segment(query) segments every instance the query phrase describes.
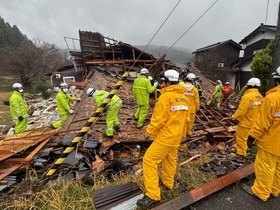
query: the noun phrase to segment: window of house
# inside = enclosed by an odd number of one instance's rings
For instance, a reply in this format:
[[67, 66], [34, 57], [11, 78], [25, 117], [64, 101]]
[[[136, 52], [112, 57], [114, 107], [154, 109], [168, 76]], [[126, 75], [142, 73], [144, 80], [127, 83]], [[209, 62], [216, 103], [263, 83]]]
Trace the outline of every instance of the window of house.
[[224, 63], [218, 63], [218, 67], [224, 67]]
[[67, 77], [63, 77], [63, 82], [66, 83], [67, 83], [71, 81], [75, 82], [75, 77], [73, 76], [69, 76]]

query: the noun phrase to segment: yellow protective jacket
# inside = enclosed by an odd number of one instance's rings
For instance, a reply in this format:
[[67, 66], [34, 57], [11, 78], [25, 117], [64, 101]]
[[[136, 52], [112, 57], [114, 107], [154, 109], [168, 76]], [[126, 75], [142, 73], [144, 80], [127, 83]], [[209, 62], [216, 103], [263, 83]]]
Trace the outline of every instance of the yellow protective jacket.
[[219, 96], [217, 97], [222, 96], [222, 86], [220, 85], [216, 85], [215, 88], [215, 90], [213, 94], [215, 96]]
[[10, 111], [11, 115], [14, 119], [18, 119], [18, 117], [22, 116], [23, 118], [27, 118], [29, 116], [28, 111], [28, 107], [23, 97], [23, 94], [17, 91], [14, 91], [12, 95], [9, 100], [10, 106]]
[[261, 107], [260, 112], [254, 125], [249, 134], [256, 139], [256, 143], [258, 147], [272, 154], [280, 156], [280, 85], [274, 88], [273, 88], [266, 93], [266, 97], [264, 99]]
[[145, 105], [149, 104], [149, 94], [153, 92], [156, 88], [157, 87], [152, 86], [151, 83], [147, 77], [143, 75], [140, 75], [139, 77], [134, 80], [133, 89], [133, 91], [134, 97], [138, 105]]
[[189, 109], [190, 113], [195, 113], [196, 111], [200, 106], [200, 100], [198, 90], [195, 86], [193, 86], [191, 82], [181, 82], [177, 85], [183, 86], [185, 89], [184, 95], [185, 94], [187, 96], [189, 104]]
[[74, 101], [77, 99], [74, 97], [69, 96], [71, 95], [64, 93], [62, 90], [57, 94], [56, 99], [56, 104], [58, 109], [58, 113], [60, 116], [69, 114], [70, 107], [69, 103], [70, 101]]
[[237, 120], [239, 121], [239, 125], [243, 127], [250, 128], [252, 127], [256, 119], [256, 117], [259, 113], [259, 112], [263, 98], [261, 94], [259, 92], [257, 88], [252, 88], [254, 89], [248, 89], [244, 94], [241, 99], [238, 109], [236, 111], [232, 116], [232, 118]]
[[161, 89], [161, 95], [158, 100], [155, 107], [150, 123], [147, 128], [146, 132], [148, 136], [154, 136], [154, 141], [167, 146], [177, 147], [179, 146], [183, 136], [186, 136], [188, 122], [190, 121], [190, 115], [188, 110], [188, 106], [189, 106], [187, 97], [184, 94], [185, 91], [184, 88], [178, 85], [172, 85]]
[[[99, 91], [94, 99], [95, 104], [96, 102], [97, 107], [99, 107], [102, 103], [104, 101], [105, 97], [106, 97], [110, 94], [108, 92], [103, 90], [104, 91]], [[107, 110], [111, 107], [112, 108], [118, 101], [118, 103], [122, 101], [121, 100], [117, 95], [114, 95], [110, 102], [106, 105], [105, 110]]]

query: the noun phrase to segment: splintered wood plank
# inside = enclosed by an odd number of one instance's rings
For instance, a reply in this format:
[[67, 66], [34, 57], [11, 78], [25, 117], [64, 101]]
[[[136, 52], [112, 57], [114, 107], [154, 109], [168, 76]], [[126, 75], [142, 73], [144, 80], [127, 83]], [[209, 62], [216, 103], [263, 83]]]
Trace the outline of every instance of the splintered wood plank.
[[245, 166], [226, 175], [216, 179], [200, 187], [196, 188], [185, 194], [179, 197], [161, 205], [154, 208], [152, 209], [157, 210], [180, 209], [186, 207], [191, 204], [215, 192], [220, 190], [229, 185], [253, 173], [254, 173], [254, 171], [253, 162], [252, 164]]
[[24, 164], [17, 164], [11, 167], [12, 168], [7, 168], [4, 173], [0, 174], [0, 180], [1, 180], [7, 176], [12, 173], [23, 165]]

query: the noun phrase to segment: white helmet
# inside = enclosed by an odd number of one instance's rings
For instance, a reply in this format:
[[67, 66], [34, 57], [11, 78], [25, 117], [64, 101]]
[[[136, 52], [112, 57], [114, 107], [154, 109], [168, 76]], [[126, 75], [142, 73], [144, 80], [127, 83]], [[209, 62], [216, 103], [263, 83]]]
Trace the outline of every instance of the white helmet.
[[68, 86], [68, 84], [66, 83], [61, 83], [60, 86], [62, 88], [67, 88]]
[[175, 70], [171, 69], [164, 72], [164, 74], [165, 79], [166, 79], [170, 82], [178, 82], [179, 80], [179, 73]]
[[142, 68], [140, 72], [141, 75], [148, 74], [149, 74], [149, 73], [148, 69], [144, 68]]
[[23, 86], [19, 83], [14, 83], [12, 87], [13, 87], [14, 91], [15, 90], [23, 89]]
[[272, 73], [272, 78], [275, 79], [279, 79], [280, 77], [280, 66], [279, 66], [276, 71]]
[[148, 78], [151, 82], [153, 79], [153, 77], [149, 76], [148, 77]]
[[220, 84], [221, 86], [222, 84], [221, 80], [217, 80], [216, 83]]
[[227, 82], [224, 84], [229, 85], [230, 85], [230, 82]]
[[191, 81], [195, 79], [196, 78], [195, 74], [191, 73], [189, 73], [186, 78], [187, 78], [187, 80]]
[[93, 95], [96, 90], [95, 88], [88, 88], [86, 92], [87, 96], [90, 96], [88, 97], [92, 96], [93, 96]]
[[254, 86], [258, 87], [261, 86], [261, 83], [259, 79], [257, 78], [252, 78], [248, 80], [247, 85], [248, 86], [253, 86], [254, 88]]

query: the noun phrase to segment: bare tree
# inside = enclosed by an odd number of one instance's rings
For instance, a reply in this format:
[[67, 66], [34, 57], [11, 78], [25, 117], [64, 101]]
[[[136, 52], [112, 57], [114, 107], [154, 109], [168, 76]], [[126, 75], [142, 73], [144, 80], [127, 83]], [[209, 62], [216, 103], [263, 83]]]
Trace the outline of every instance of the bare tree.
[[13, 48], [9, 48], [5, 49], [6, 53], [5, 57], [5, 61], [6, 71], [9, 70], [9, 74], [13, 74], [13, 76], [18, 76], [24, 86], [30, 86], [34, 80], [34, 79], [42, 77], [46, 74], [69, 63], [66, 59], [61, 52], [61, 50], [54, 45], [44, 42], [42, 42], [38, 39], [32, 42], [28, 41], [23, 42], [19, 47]]

